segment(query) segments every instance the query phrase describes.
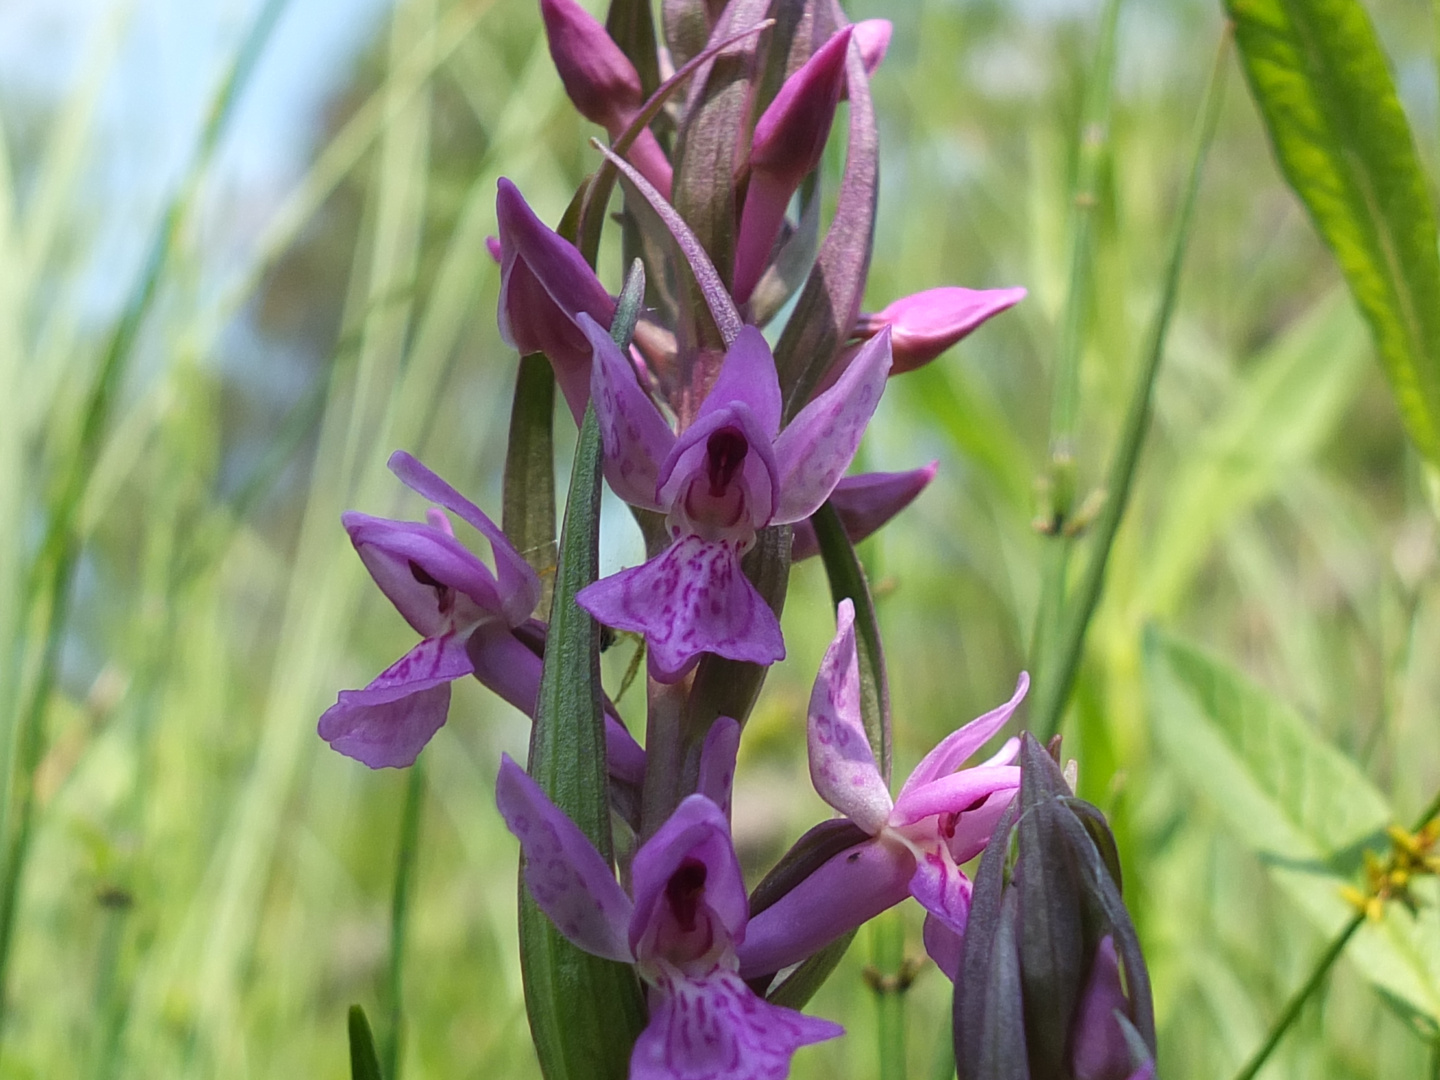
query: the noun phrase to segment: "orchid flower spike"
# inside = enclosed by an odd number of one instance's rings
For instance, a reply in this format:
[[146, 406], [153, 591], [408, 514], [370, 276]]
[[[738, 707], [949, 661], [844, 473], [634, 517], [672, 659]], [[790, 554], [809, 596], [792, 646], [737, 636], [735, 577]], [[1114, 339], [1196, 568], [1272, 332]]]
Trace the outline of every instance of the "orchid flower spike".
[[861, 722], [858, 657], [851, 600], [839, 605], [837, 634], [822, 662], [809, 706], [808, 739], [811, 777], [821, 797], [871, 838], [829, 859], [815, 873], [755, 918], [741, 954], [741, 972], [747, 978], [771, 973], [807, 957], [910, 894], [927, 910], [924, 935], [927, 952], [953, 981], [968, 914], [972, 884], [959, 867], [979, 853], [1012, 800], [1020, 782], [1020, 768], [1011, 764], [1019, 749], [1013, 738], [993, 758], [975, 767], [960, 768], [1010, 718], [1029, 686], [1023, 673], [1011, 700], [947, 736], [919, 763], [893, 801], [877, 766]]
[[[398, 452], [390, 458], [389, 467], [409, 487], [469, 523], [489, 541], [496, 568], [494, 572], [456, 539], [449, 519], [442, 509], [431, 508], [424, 523], [394, 521], [351, 511], [341, 516], [356, 550], [377, 584], [423, 640], [362, 690], [341, 691], [336, 702], [319, 719], [318, 734], [336, 750], [373, 768], [409, 766], [447, 718], [452, 681], [472, 675], [509, 703], [532, 716], [541, 673], [541, 657], [515, 633], [524, 626], [533, 640], [542, 640], [544, 628], [529, 619], [542, 591], [535, 573], [501, 531], [481, 510], [409, 454]], [[633, 782], [643, 771], [644, 753], [618, 722], [607, 714], [607, 749], [613, 773]]]
[[771, 1004], [756, 995], [739, 976], [736, 948], [744, 939], [748, 920], [747, 896], [725, 813], [707, 794], [691, 794], [635, 855], [631, 867], [632, 896], [623, 892], [610, 866], [581, 831], [508, 756], [504, 756], [497, 784], [497, 803], [505, 822], [523, 846], [525, 883], [540, 909], [575, 946], [595, 955], [633, 965], [648, 987], [649, 1022], [636, 1041], [630, 1061], [630, 1080], [697, 1080], [702, 1077], [724, 1077], [728, 1080], [783, 1080], [797, 1048], [842, 1035], [841, 1026]]
[[[581, 115], [605, 128], [613, 140], [619, 137], [641, 111], [644, 101], [640, 76], [629, 59], [598, 21], [573, 0], [539, 0], [550, 52], [568, 96]], [[635, 166], [668, 199], [672, 177], [671, 166], [653, 133], [647, 128], [642, 130], [627, 155]]]
[[606, 476], [613, 490], [629, 504], [664, 513], [672, 545], [650, 561], [589, 585], [577, 594], [577, 603], [606, 626], [645, 634], [650, 672], [658, 681], [675, 682], [704, 653], [766, 665], [784, 657], [783, 639], [774, 613], [742, 572], [739, 561], [764, 526], [804, 521], [830, 496], [853, 457], [878, 402], [890, 364], [888, 333], [872, 338], [832, 388], [814, 399], [781, 431], [781, 396], [773, 356], [761, 333], [753, 327], [743, 328], [726, 354], [715, 381], [690, 426], [677, 435], [638, 384], [634, 370], [601, 327], [583, 314], [579, 320], [594, 350], [591, 391], [602, 435]]

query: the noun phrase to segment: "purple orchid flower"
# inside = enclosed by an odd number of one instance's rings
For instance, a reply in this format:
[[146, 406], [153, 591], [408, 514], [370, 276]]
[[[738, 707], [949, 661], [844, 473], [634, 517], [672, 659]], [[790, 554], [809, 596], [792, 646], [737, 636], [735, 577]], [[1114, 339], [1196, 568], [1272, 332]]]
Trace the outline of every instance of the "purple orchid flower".
[[746, 978], [768, 974], [805, 958], [910, 894], [927, 909], [924, 936], [927, 951], [952, 981], [958, 969], [960, 945], [968, 917], [971, 883], [959, 866], [981, 852], [1019, 786], [1019, 768], [1010, 764], [1019, 746], [1012, 738], [994, 757], [978, 766], [962, 769], [963, 763], [1006, 723], [1029, 687], [1024, 673], [1010, 701], [969, 723], [943, 740], [919, 763], [893, 801], [877, 767], [861, 722], [853, 604], [847, 599], [839, 604], [837, 633], [822, 662], [810, 700], [808, 737], [811, 777], [821, 797], [872, 838], [833, 857], [795, 889], [755, 917], [741, 953], [741, 972]]
[[890, 363], [888, 333], [883, 331], [868, 343], [833, 387], [809, 403], [782, 432], [780, 391], [773, 356], [758, 329], [743, 328], [728, 351], [714, 383], [689, 426], [677, 436], [637, 382], [634, 370], [596, 321], [581, 314], [579, 321], [593, 348], [592, 395], [601, 428], [607, 480], [618, 495], [630, 504], [665, 513], [672, 546], [646, 563], [591, 584], [577, 594], [577, 603], [604, 624], [645, 635], [651, 674], [660, 681], [674, 682], [705, 652], [765, 665], [784, 657], [784, 641], [775, 614], [741, 571], [739, 559], [754, 543], [758, 528], [808, 519], [837, 486], [878, 403]]
[[[431, 508], [424, 523], [394, 521], [351, 511], [341, 516], [356, 550], [377, 584], [423, 640], [362, 690], [341, 691], [336, 702], [319, 719], [318, 734], [336, 750], [373, 768], [408, 767], [447, 718], [452, 681], [471, 675], [527, 715], [533, 715], [543, 661], [517, 630], [536, 643], [543, 641], [544, 627], [529, 618], [542, 593], [538, 577], [497, 526], [477, 507], [408, 453], [396, 452], [389, 461], [390, 469], [409, 487], [471, 524], [489, 541], [496, 567], [495, 573], [457, 540], [443, 510]], [[635, 782], [643, 772], [644, 753], [617, 720], [607, 715], [607, 750], [613, 774]]]
[[[610, 866], [581, 831], [508, 756], [502, 758], [496, 799], [502, 816], [523, 847], [526, 884], [539, 907], [571, 942], [588, 953], [633, 965], [648, 987], [649, 1020], [631, 1054], [630, 1080], [695, 1080], [724, 1077], [734, 1080], [782, 1080], [798, 1047], [843, 1035], [841, 1026], [765, 1002], [739, 978], [736, 949], [747, 933], [748, 903], [725, 812], [708, 794], [691, 794], [635, 855], [631, 867], [632, 898], [621, 889]], [[722, 763], [701, 771], [727, 790], [729, 774]], [[732, 772], [734, 739], [711, 756], [724, 757], [727, 748]]]

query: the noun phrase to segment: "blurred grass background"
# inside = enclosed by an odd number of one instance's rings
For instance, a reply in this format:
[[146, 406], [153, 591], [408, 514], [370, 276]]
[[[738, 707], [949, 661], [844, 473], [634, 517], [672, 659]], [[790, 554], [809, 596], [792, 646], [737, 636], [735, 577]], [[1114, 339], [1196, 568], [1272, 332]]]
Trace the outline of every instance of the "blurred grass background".
[[[401, 0], [357, 6], [295, 0], [283, 7], [211, 161], [197, 172], [145, 318], [89, 443], [83, 425], [115, 322], [133, 298], [149, 237], [178, 190], [205, 108], [262, 5], [230, 1], [204, 14], [158, 0], [92, 0], [67, 22], [34, 3], [0, 23], [3, 54], [55, 49], [72, 60], [46, 81], [0, 73], [0, 638], [6, 744], [22, 743], [21, 703], [43, 685], [46, 637], [55, 644], [54, 692], [45, 693], [29, 855], [18, 900], [0, 1077], [346, 1077], [346, 1006], [385, 1016], [392, 877], [407, 777], [368, 771], [320, 743], [313, 724], [339, 688], [360, 686], [410, 645], [411, 632], [371, 585], [338, 523], [341, 509], [414, 517], [423, 509], [383, 468], [392, 448], [410, 449], [494, 512], [515, 361], [495, 333], [496, 268], [485, 250], [497, 176], [510, 175], [550, 222], [593, 161], [591, 130], [564, 101], [530, 0]], [[1084, 794], [1112, 815], [1155, 983], [1163, 1077], [1228, 1077], [1255, 1046], [1324, 943], [1154, 747], [1139, 663], [1142, 628], [1153, 621], [1203, 642], [1271, 687], [1360, 765], [1409, 818], [1440, 784], [1437, 531], [1371, 346], [1333, 264], [1275, 170], [1253, 106], [1232, 70], [1157, 396], [1157, 414], [1065, 728]], [[1066, 240], [1081, 102], [1095, 48], [1100, 5], [1077, 0], [854, 2], [849, 14], [894, 19], [895, 41], [874, 85], [884, 147], [880, 224], [868, 306], [936, 284], [1027, 285], [1030, 299], [928, 368], [893, 382], [862, 454], [867, 469], [942, 462], [937, 483], [863, 554], [877, 577], [897, 724], [898, 776], [948, 730], [1007, 696], [1028, 649], [1041, 572], [1034, 480], [1045, 464], [1051, 369], [1068, 282]], [[405, 1077], [534, 1077], [515, 955], [515, 847], [492, 807], [499, 752], [523, 753], [526, 721], [473, 686], [457, 686], [450, 722], [428, 748], [404, 987]], [[1196, 112], [1222, 27], [1217, 4], [1169, 0], [1122, 9], [1113, 120], [1102, 167], [1077, 457], [1083, 491], [1101, 482], [1158, 293]], [[791, 656], [773, 672], [742, 749], [735, 830], [755, 873], [825, 811], [804, 777], [802, 722], [810, 681], [833, 628], [823, 571], [798, 567], [784, 621]], [[1264, 1076], [1428, 1076], [1433, 1051], [1343, 964], [1320, 1006], [1309, 1010]], [[799, 1054], [795, 1077], [873, 1077], [875, 1026], [864, 933], [811, 1009], [846, 1024], [849, 1037]], [[1432, 16], [1420, 4], [1371, 3], [1427, 163], [1436, 164], [1437, 117]], [[911, 1076], [944, 1077], [949, 987], [929, 967], [908, 996]], [[29, 582], [79, 461], [74, 588], [52, 614]], [[248, 132], [268, 122], [287, 132], [295, 162], [270, 169]], [[635, 556], [623, 526], [605, 537], [608, 566]], [[605, 662], [612, 689], [630, 659], [624, 643]], [[919, 915], [906, 905], [907, 951], [920, 954]], [[298, 68], [319, 88], [286, 104]], [[323, 13], [344, 32], [319, 51]], [[173, 20], [157, 52], [154, 19]]]

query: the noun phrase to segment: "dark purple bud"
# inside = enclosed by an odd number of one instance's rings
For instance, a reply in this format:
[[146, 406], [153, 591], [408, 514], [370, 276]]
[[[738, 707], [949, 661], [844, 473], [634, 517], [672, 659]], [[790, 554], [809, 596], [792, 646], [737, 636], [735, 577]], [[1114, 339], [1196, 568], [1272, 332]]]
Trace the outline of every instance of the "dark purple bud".
[[568, 95], [578, 111], [588, 119], [612, 132], [622, 130], [642, 105], [644, 96], [639, 75], [631, 62], [601, 24], [573, 0], [540, 0], [540, 6], [552, 58]]

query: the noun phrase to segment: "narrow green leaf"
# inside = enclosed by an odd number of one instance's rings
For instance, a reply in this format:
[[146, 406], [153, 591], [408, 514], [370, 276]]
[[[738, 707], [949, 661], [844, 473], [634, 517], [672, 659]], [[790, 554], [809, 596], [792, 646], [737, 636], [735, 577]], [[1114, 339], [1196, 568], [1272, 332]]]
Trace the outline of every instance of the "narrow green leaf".
[[617, 43], [636, 69], [641, 81], [642, 91], [648, 95], [654, 92], [660, 81], [660, 71], [653, 16], [649, 0], [612, 0], [605, 24], [608, 35]]
[[503, 484], [503, 530], [540, 578], [543, 588], [538, 610], [549, 611], [556, 564], [553, 422], [555, 382], [550, 364], [542, 353], [521, 358], [513, 397]]
[[1367, 320], [1410, 436], [1425, 457], [1440, 464], [1440, 259], [1436, 247], [1436, 219], [1411, 132], [1370, 19], [1358, 0], [1226, 0], [1249, 85], [1266, 123], [1279, 164], [1341, 266], [1355, 300]]
[[[1350, 760], [1321, 738], [1292, 710], [1230, 667], [1154, 630], [1147, 633], [1144, 662], [1157, 740], [1171, 766], [1213, 805], [1233, 833], [1265, 863], [1276, 881], [1323, 934], [1336, 936], [1355, 912], [1340, 896], [1340, 887], [1353, 882], [1365, 846], [1382, 846], [1380, 831], [1393, 817], [1384, 798]], [[1390, 1002], [1434, 1025], [1440, 1018], [1440, 934], [1433, 909], [1415, 919], [1392, 904], [1383, 920], [1362, 926], [1347, 954]]]
[[835, 605], [848, 598], [854, 603], [860, 674], [861, 713], [866, 733], [883, 775], [888, 783], [891, 771], [891, 719], [887, 677], [876, 612], [862, 566], [833, 506], [828, 501], [811, 517]]
[[[600, 434], [592, 403], [581, 424], [561, 538], [542, 678], [532, 732], [528, 770], [555, 804], [570, 816], [606, 858], [613, 858], [599, 664], [600, 626], [574, 602], [576, 593], [597, 578], [602, 455]], [[520, 914], [521, 956], [527, 1011], [541, 1071], [548, 1080], [622, 1080], [627, 1075], [630, 1050], [645, 1021], [645, 1009], [636, 977], [629, 966], [591, 956], [569, 943], [540, 911], [522, 887]], [[628, 343], [643, 291], [643, 272], [631, 272], [611, 331], [622, 345]]]
[[364, 1010], [358, 1003], [350, 1007], [348, 1015], [348, 1030], [351, 1076], [352, 1080], [382, 1080], [373, 1034]]

